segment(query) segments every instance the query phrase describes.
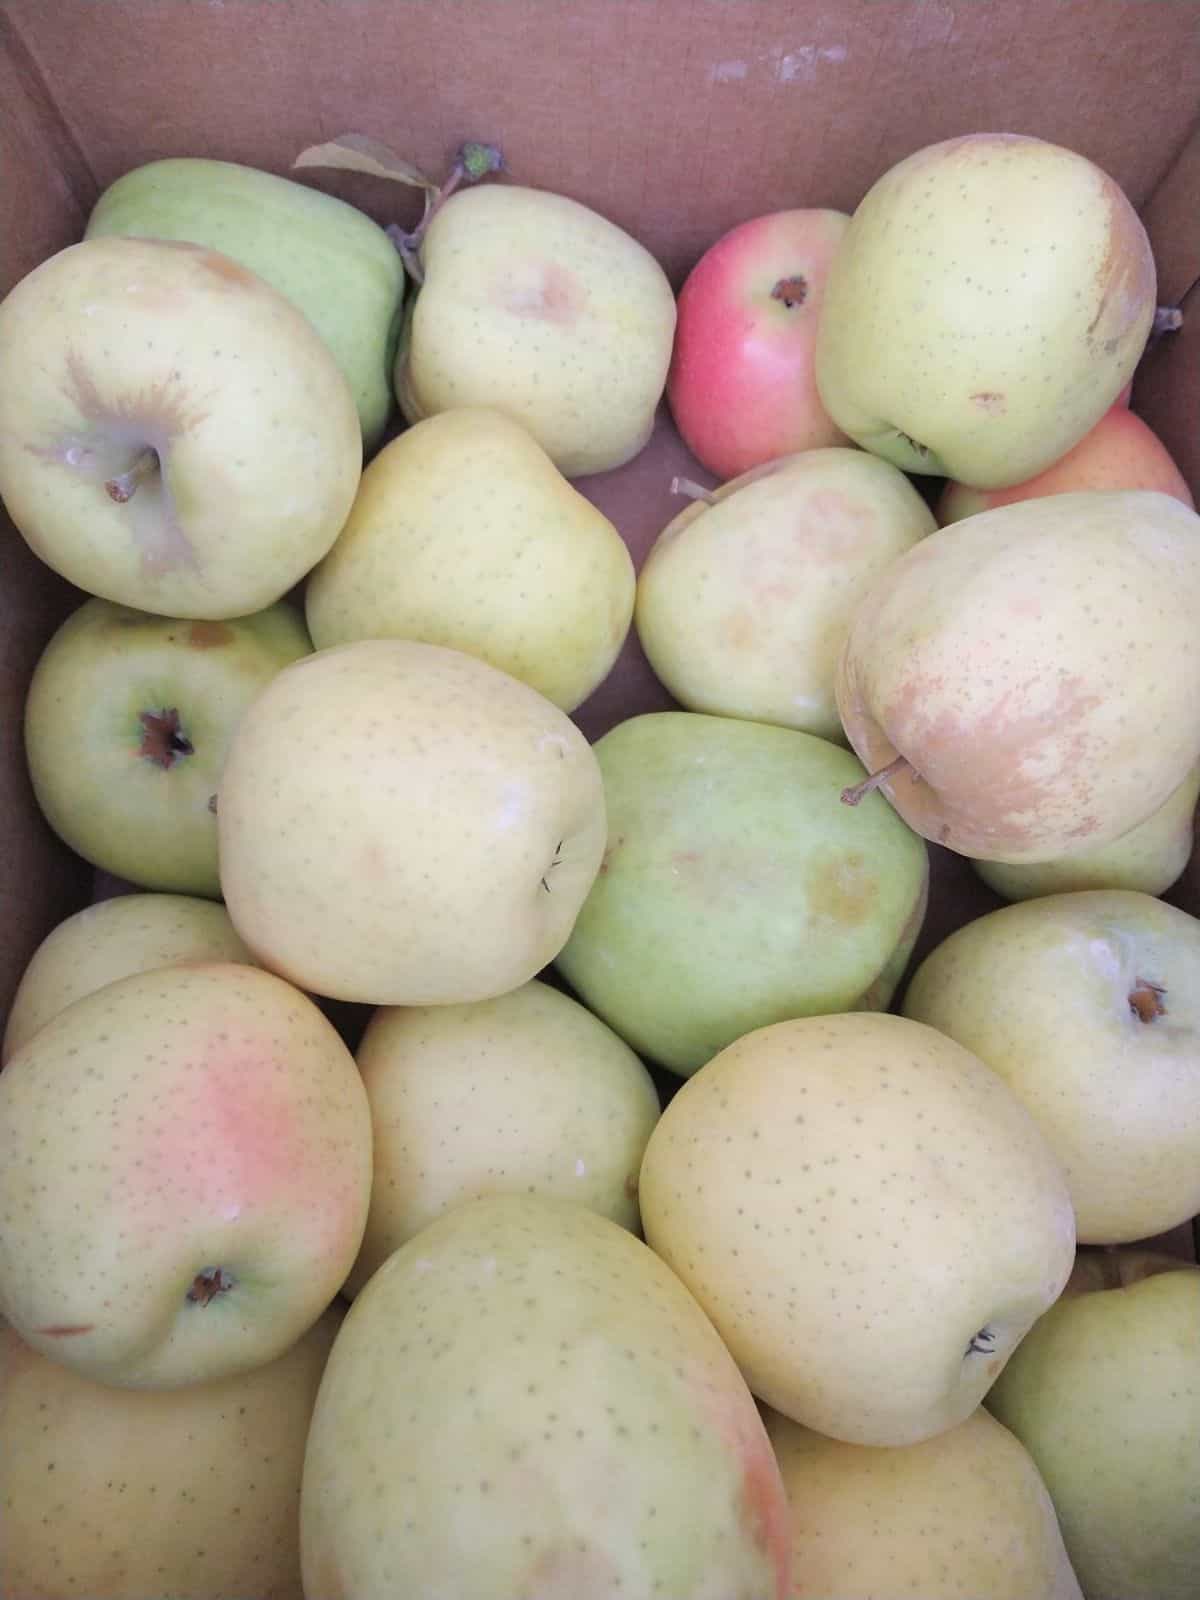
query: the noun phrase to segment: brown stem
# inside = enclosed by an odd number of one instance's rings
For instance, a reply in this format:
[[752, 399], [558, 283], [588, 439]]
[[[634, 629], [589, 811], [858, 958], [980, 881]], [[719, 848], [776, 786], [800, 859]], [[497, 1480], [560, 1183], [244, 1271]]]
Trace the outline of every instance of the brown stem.
[[137, 487], [158, 472], [160, 464], [157, 452], [150, 446], [141, 451], [127, 471], [106, 481], [104, 487], [110, 498], [120, 504], [127, 503], [136, 491]]
[[400, 255], [407, 272], [417, 285], [423, 284], [423, 272], [419, 252], [425, 234], [434, 217], [464, 180], [474, 182], [492, 172], [503, 170], [505, 165], [503, 154], [497, 147], [472, 141], [462, 146], [444, 183], [432, 195], [427, 189], [424, 213], [420, 222], [412, 230], [404, 230], [394, 223], [387, 226], [385, 231]]
[[672, 480], [670, 492], [674, 495], [684, 495], [693, 500], [701, 500], [710, 505], [717, 504], [717, 495], [694, 480], [676, 475]]
[[905, 756], [899, 754], [888, 765], [865, 778], [861, 783], [843, 789], [840, 797], [843, 802], [854, 807], [868, 794], [905, 769], [912, 770]]

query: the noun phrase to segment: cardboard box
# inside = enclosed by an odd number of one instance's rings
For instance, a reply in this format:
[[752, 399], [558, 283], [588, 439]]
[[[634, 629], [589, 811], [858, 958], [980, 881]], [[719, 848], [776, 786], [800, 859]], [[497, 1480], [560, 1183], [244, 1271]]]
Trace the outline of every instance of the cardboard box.
[[[301, 147], [352, 129], [382, 139], [431, 172], [444, 172], [462, 140], [481, 136], [502, 146], [513, 180], [575, 196], [628, 229], [659, 257], [676, 286], [704, 248], [735, 222], [775, 208], [804, 205], [852, 209], [873, 180], [902, 156], [936, 139], [983, 129], [1030, 133], [1071, 146], [1107, 169], [1144, 215], [1156, 254], [1160, 304], [1178, 304], [1200, 274], [1200, 135], [1195, 124], [1200, 65], [1196, 7], [1187, 0], [558, 0], [5, 0], [0, 7], [0, 294], [51, 252], [77, 240], [99, 191], [132, 166], [165, 155], [210, 155], [287, 173]], [[6, 523], [0, 589], [0, 1006], [6, 1010], [23, 965], [48, 928], [95, 893], [92, 873], [51, 837], [32, 800], [21, 744], [21, 708], [30, 670], [53, 627], [82, 598], [40, 565]], [[1158, 430], [1200, 496], [1200, 290], [1193, 317], [1146, 356], [1135, 382], [1133, 406]], [[677, 508], [669, 481], [681, 469], [706, 482], [663, 417], [652, 444], [626, 469], [581, 484], [619, 525], [637, 558]], [[929, 913], [914, 960], [966, 919], [999, 904], [961, 859], [931, 846], [935, 872]], [[628, 714], [669, 704], [631, 637], [618, 668], [576, 716], [591, 738]], [[308, 172], [305, 180], [360, 205], [379, 221], [415, 222], [418, 195], [371, 178]], [[1200, 913], [1200, 859], [1165, 898]]]

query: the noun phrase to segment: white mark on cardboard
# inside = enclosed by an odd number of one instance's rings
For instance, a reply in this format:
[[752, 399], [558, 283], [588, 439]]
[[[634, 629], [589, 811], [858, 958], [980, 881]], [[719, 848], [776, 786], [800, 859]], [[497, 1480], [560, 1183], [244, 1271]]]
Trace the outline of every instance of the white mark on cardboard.
[[774, 75], [780, 82], [814, 82], [822, 63], [839, 63], [845, 61], [848, 53], [845, 45], [837, 44], [826, 46], [807, 44], [786, 52], [773, 52], [771, 57]]
[[715, 63], [710, 69], [709, 78], [711, 82], [720, 82], [739, 81], [746, 78], [748, 73], [748, 63], [744, 60], [732, 59]]

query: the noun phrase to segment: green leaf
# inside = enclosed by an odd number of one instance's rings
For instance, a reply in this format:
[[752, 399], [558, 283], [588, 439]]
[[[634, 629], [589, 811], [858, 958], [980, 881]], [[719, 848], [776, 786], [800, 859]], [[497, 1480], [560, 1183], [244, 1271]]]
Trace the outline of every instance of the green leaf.
[[365, 135], [348, 133], [324, 143], [307, 147], [294, 159], [293, 168], [310, 167], [339, 169], [369, 174], [423, 189], [429, 194], [437, 193], [438, 185], [380, 141]]

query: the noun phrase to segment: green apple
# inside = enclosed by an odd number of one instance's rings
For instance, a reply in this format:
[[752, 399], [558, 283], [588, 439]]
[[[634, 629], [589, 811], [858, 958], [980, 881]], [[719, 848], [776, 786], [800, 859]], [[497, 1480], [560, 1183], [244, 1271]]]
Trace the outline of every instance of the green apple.
[[566, 480], [527, 429], [496, 409], [457, 407], [417, 423], [384, 447], [364, 472], [355, 504], [333, 548], [308, 578], [305, 593], [306, 618], [317, 649], [366, 637], [405, 637], [464, 650], [528, 683], [565, 711], [573, 711], [608, 675], [626, 639], [633, 613], [636, 577], [630, 552], [613, 523]]
[[869, 1600], [902, 1595], [939, 1600], [1083, 1600], [1049, 1494], [1032, 1459], [1019, 1441], [981, 1406], [955, 1426], [917, 1444], [887, 1447], [856, 1445], [828, 1438], [764, 1407], [764, 1419], [787, 1489], [792, 1533], [792, 1587], [788, 1600]]
[[1200, 1210], [1200, 919], [1140, 891], [1094, 890], [1044, 896], [987, 913], [958, 928], [927, 954], [909, 981], [903, 1005], [905, 1015], [935, 1027], [983, 1059], [1028, 1106], [1064, 1167], [1082, 1243], [1111, 1244], [1142, 1240], [1168, 1231]]
[[1114, 180], [1081, 153], [1030, 136], [980, 131], [929, 145], [898, 161], [873, 184], [857, 207], [828, 274], [815, 354], [817, 389], [830, 416], [851, 438], [907, 471], [946, 476], [980, 490], [1015, 485], [1041, 472], [1078, 443], [1115, 401], [1140, 360], [1156, 309], [1156, 269], [1148, 235], [1132, 203]]
[[93, 597], [73, 612], [54, 633], [35, 666], [24, 708], [24, 739], [30, 777], [41, 810], [56, 833], [83, 858], [138, 887], [218, 898], [220, 893], [214, 801], [232, 734], [251, 701], [280, 669], [312, 652], [301, 613], [286, 600], [250, 616], [222, 621], [201, 621], [159, 616]]
[[391, 378], [406, 283], [402, 260], [384, 230], [360, 209], [308, 185], [262, 169], [222, 160], [181, 157], [151, 161], [125, 173], [103, 191], [88, 217], [84, 238], [118, 235], [188, 241], [220, 251], [258, 275], [289, 299], [310, 321], [332, 351], [354, 397], [367, 456], [377, 449], [394, 408]]
[[850, 752], [819, 737], [788, 728], [682, 710], [638, 715], [614, 726], [593, 746], [604, 780], [609, 848], [556, 965], [580, 998], [644, 1056], [683, 1076], [691, 1073], [741, 1034], [764, 1023], [816, 1012], [887, 1007], [923, 922], [929, 884], [926, 844], [875, 794], [854, 812], [839, 801], [843, 788], [862, 778], [862, 768]]
[[1148, 1250], [1082, 1251], [1067, 1291], [1032, 1330], [987, 1398], [988, 1408], [1021, 1440], [1036, 1462], [1053, 1499], [1067, 1548], [1087, 1600], [1195, 1600], [1200, 1582], [1200, 1267]]

